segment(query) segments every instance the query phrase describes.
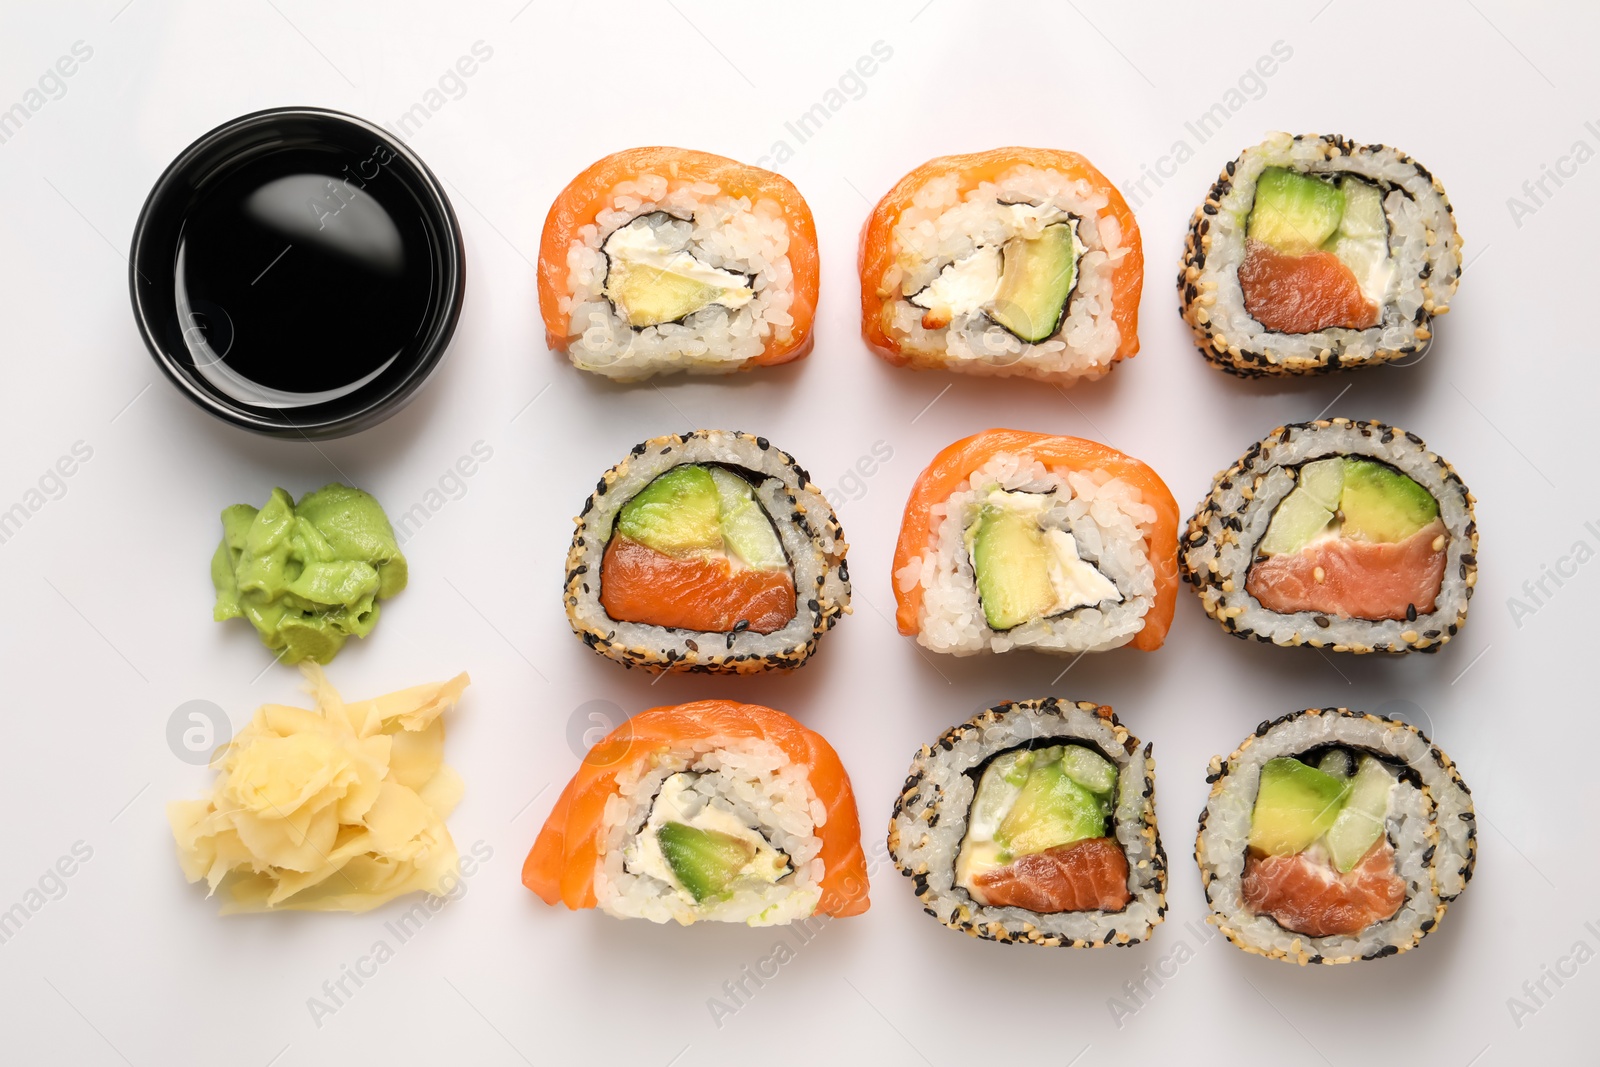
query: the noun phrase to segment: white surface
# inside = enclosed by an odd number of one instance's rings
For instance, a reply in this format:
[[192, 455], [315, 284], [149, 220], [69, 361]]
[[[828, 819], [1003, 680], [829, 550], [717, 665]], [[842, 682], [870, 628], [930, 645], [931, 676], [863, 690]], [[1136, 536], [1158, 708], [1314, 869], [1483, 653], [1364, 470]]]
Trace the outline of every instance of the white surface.
[[[614, 1062], [971, 1063], [1011, 1054], [1047, 1062], [1365, 1062], [1370, 1051], [1407, 1064], [1571, 1063], [1590, 1058], [1600, 963], [1588, 961], [1517, 1021], [1507, 1001], [1583, 942], [1600, 951], [1594, 822], [1596, 729], [1587, 632], [1600, 564], [1588, 561], [1518, 628], [1506, 600], [1580, 541], [1600, 549], [1592, 458], [1597, 163], [1586, 164], [1518, 227], [1505, 202], [1582, 139], [1596, 149], [1595, 11], [1586, 5], [1402, 5], [1351, 0], [1261, 3], [1215, 27], [1195, 5], [838, 3], [804, 16], [729, 2], [491, 5], [167, 4], [9, 5], [0, 20], [0, 107], [81, 39], [94, 54], [0, 151], [5, 338], [0, 508], [11, 506], [78, 440], [94, 454], [0, 551], [0, 639], [6, 674], [0, 909], [13, 905], [79, 840], [94, 854], [0, 951], [0, 1059], [8, 1063], [480, 1063]], [[575, 758], [592, 700], [630, 709], [718, 694], [774, 704], [828, 735], [852, 771], [873, 855], [914, 748], [990, 702], [1050, 693], [1111, 703], [1159, 759], [1159, 817], [1172, 864], [1169, 922], [1132, 951], [1038, 951], [974, 942], [934, 924], [886, 862], [875, 865], [869, 914], [825, 927], [719, 1028], [707, 1005], [785, 935], [741, 928], [662, 928], [547, 908], [519, 885], [520, 862]], [[1438, 656], [1350, 660], [1228, 639], [1184, 589], [1166, 648], [1087, 657], [1055, 684], [1064, 662], [1031, 656], [930, 663], [890, 626], [889, 558], [907, 488], [938, 447], [992, 424], [1099, 437], [1153, 464], [1188, 513], [1217, 472], [1272, 427], [1328, 411], [1412, 428], [1455, 464], [1480, 500], [1482, 582], [1464, 633]], [[276, 916], [225, 920], [179, 875], [162, 805], [200, 790], [208, 775], [169, 752], [165, 724], [183, 701], [214, 700], [240, 725], [258, 703], [295, 697], [298, 674], [274, 665], [244, 624], [213, 625], [206, 571], [222, 506], [346, 478], [403, 512], [481, 439], [494, 454], [407, 544], [413, 584], [331, 671], [356, 696], [470, 669], [475, 683], [451, 725], [447, 756], [468, 782], [453, 834], [494, 851], [461, 900], [442, 911], [318, 1028], [306, 1001], [372, 949], [401, 908], [360, 917]], [[413, 406], [377, 429], [319, 447], [257, 439], [208, 418], [160, 378], [135, 333], [122, 258], [146, 190], [173, 155], [219, 121], [268, 105], [318, 103], [393, 123], [480, 39], [494, 54], [411, 140], [456, 197], [470, 259], [467, 307], [445, 368]], [[1474, 787], [1482, 830], [1477, 877], [1436, 934], [1400, 959], [1328, 970], [1272, 965], [1195, 934], [1206, 911], [1190, 852], [1209, 756], [1228, 752], [1261, 718], [1333, 702], [1418, 715]], [[1140, 357], [1076, 391], [893, 370], [857, 338], [855, 241], [872, 199], [929, 156], [1017, 142], [1079, 149], [1123, 186], [1183, 139], [1194, 154], [1138, 208], [1148, 262]], [[601, 472], [639, 439], [694, 424], [756, 430], [795, 454], [829, 490], [880, 440], [894, 456], [841, 505], [858, 605], [799, 674], [746, 680], [650, 679], [589, 654], [567, 631], [558, 597], [571, 519]], [[613, 388], [544, 351], [530, 263], [549, 201], [580, 167], [623, 146], [672, 142], [755, 161], [779, 138], [818, 220], [825, 268], [816, 353], [799, 365], [728, 379]], [[1441, 176], [1457, 209], [1471, 267], [1431, 354], [1417, 366], [1288, 383], [1240, 383], [1205, 366], [1177, 317], [1172, 281], [1187, 218], [1225, 160], [1275, 127], [1398, 144]], [[1280, 39], [1294, 54], [1205, 144], [1186, 128]], [[894, 54], [806, 144], [785, 130], [881, 39]], [[1168, 976], [1119, 1027], [1107, 1002], [1149, 967]]]

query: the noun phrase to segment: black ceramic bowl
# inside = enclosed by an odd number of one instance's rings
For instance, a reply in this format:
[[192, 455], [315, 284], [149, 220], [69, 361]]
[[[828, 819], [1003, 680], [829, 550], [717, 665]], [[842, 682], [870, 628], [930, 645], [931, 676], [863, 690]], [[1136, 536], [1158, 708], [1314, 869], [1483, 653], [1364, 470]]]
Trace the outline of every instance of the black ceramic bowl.
[[214, 129], [183, 151], [155, 183], [136, 224], [130, 258], [130, 295], [142, 337], [163, 372], [195, 403], [226, 422], [268, 435], [308, 440], [341, 436], [372, 426], [404, 406], [440, 362], [458, 321], [465, 285], [464, 252], [458, 222], [438, 180], [412, 151], [369, 121], [314, 108], [284, 108], [252, 113]]

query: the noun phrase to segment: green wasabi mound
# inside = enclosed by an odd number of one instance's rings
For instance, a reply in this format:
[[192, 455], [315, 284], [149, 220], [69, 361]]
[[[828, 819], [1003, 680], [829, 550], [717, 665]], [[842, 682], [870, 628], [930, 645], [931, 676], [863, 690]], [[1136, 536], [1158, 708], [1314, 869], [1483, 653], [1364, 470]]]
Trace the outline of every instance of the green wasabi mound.
[[246, 618], [281, 662], [292, 664], [308, 659], [324, 665], [332, 660], [350, 635], [366, 637], [377, 624], [379, 601], [402, 591], [408, 580], [407, 566], [390, 523], [378, 502], [366, 492], [336, 483], [304, 495], [298, 503], [282, 488], [275, 488], [265, 506], [233, 505], [222, 512], [223, 537], [211, 561], [211, 578], [216, 591], [215, 621]]

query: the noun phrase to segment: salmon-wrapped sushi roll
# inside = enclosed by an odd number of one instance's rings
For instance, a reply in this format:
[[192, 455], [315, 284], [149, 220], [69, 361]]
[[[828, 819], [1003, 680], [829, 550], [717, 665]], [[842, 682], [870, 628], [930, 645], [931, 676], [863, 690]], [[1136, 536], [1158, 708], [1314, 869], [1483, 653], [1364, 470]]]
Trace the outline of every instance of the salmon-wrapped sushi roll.
[[1118, 190], [1080, 154], [1050, 149], [1000, 148], [985, 152], [936, 158], [906, 175], [878, 204], [864, 229], [860, 252], [863, 333], [867, 343], [892, 364], [920, 369], [940, 368], [979, 375], [1020, 376], [1061, 383], [1102, 377], [1116, 361], [1138, 353], [1137, 321], [1144, 269], [1138, 223]]
[[522, 881], [548, 904], [562, 903], [574, 910], [598, 907], [611, 916], [688, 924], [698, 921], [742, 922], [754, 926], [782, 924], [820, 914], [849, 917], [868, 909], [868, 882], [855, 799], [847, 773], [829, 742], [780, 711], [723, 700], [704, 700], [673, 707], [649, 708], [623, 723], [591, 750], [561, 795], [524, 863]]
[[600, 160], [575, 178], [552, 204], [543, 232], [538, 263], [539, 302], [550, 348], [566, 353], [576, 367], [623, 382], [668, 372], [721, 373], [801, 359], [809, 351], [819, 283], [817, 237], [810, 209], [794, 185], [779, 175], [707, 153], [664, 147], [624, 150]]
[[1201, 817], [1195, 852], [1214, 922], [1232, 942], [1247, 951], [1300, 964], [1335, 964], [1386, 957], [1410, 949], [1435, 928], [1472, 876], [1476, 855], [1475, 813], [1470, 793], [1450, 759], [1422, 733], [1407, 723], [1339, 708], [1300, 711], [1261, 725], [1226, 761], [1214, 757], [1210, 768], [1211, 796]]
[[1105, 445], [1073, 437], [995, 429], [961, 440], [943, 450], [917, 479], [906, 506], [893, 564], [898, 628], [930, 651], [961, 655], [1026, 648], [1064, 655], [1127, 646], [1149, 651], [1160, 647], [1172, 621], [1177, 587], [1177, 504], [1161, 478], [1145, 464]]
[[1011, 943], [1072, 947], [1127, 946], [1146, 940], [1165, 915], [1166, 861], [1155, 822], [1153, 748], [1129, 734], [1108, 706], [1048, 698], [1000, 704], [949, 730], [917, 753], [891, 819], [888, 842], [895, 865], [912, 883], [927, 912], [946, 925], [977, 937]]

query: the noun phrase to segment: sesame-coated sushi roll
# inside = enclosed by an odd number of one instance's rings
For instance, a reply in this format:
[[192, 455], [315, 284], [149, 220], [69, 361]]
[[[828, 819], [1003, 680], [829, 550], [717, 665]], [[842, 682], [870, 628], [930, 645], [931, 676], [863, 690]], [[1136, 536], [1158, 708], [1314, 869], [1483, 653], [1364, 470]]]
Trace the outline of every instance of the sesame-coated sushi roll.
[[1063, 150], [1010, 148], [936, 158], [907, 174], [877, 205], [862, 234], [860, 261], [864, 339], [889, 363], [921, 369], [938, 368], [979, 375], [1020, 376], [1061, 383], [1102, 377], [1115, 362], [1138, 352], [1137, 319], [1144, 270], [1138, 225], [1119, 191], [1081, 155]]
[[1178, 559], [1184, 578], [1194, 586], [1207, 612], [1235, 636], [1283, 645], [1308, 645], [1353, 653], [1436, 651], [1452, 638], [1464, 622], [1477, 577], [1477, 533], [1472, 496], [1450, 465], [1414, 435], [1375, 421], [1359, 423], [1337, 418], [1278, 428], [1221, 475], [1188, 524]]
[[850, 591], [842, 530], [830, 506], [802, 467], [764, 438], [732, 431], [702, 430], [643, 441], [603, 476], [579, 516], [568, 557], [564, 599], [571, 627], [593, 650], [622, 664], [655, 672], [747, 673], [798, 667], [812, 654], [823, 634], [849, 609]]
[[1160, 647], [1171, 623], [1179, 580], [1176, 559], [1179, 512], [1168, 488], [1149, 466], [1110, 447], [1078, 438], [995, 428], [957, 442], [943, 450], [917, 478], [907, 502], [895, 554], [893, 575], [899, 630], [930, 651], [959, 655], [1027, 649], [1068, 656], [1130, 645], [1149, 652]]
[[850, 916], [868, 910], [868, 883], [855, 798], [846, 770], [829, 742], [779, 710], [724, 700], [704, 700], [649, 709], [623, 722], [590, 750], [548, 817], [523, 865], [522, 882], [546, 902], [578, 910], [596, 907], [617, 918], [643, 918], [659, 923], [734, 922], [767, 927], [817, 915]]
[[1432, 341], [1435, 317], [1446, 313], [1460, 277], [1462, 241], [1443, 187], [1423, 165], [1391, 147], [1354, 143], [1342, 137], [1277, 133], [1229, 163], [1194, 216], [1177, 278], [1182, 311], [1208, 361], [1242, 378], [1318, 373], [1419, 356]]
[[1200, 821], [1195, 854], [1215, 922], [1229, 939], [1247, 951], [1296, 963], [1336, 964], [1395, 955], [1412, 947], [1433, 930], [1472, 876], [1476, 852], [1475, 816], [1470, 793], [1450, 759], [1413, 725], [1339, 708], [1304, 710], [1261, 725], [1230, 758], [1211, 760], [1211, 797]]
[[667, 372], [720, 373], [778, 364], [803, 357], [809, 351], [819, 283], [817, 237], [810, 208], [793, 184], [779, 175], [717, 156], [678, 148], [654, 147], [622, 151], [600, 160], [574, 179], [552, 204], [543, 232], [538, 263], [539, 302], [550, 348], [565, 353], [576, 367], [620, 381], [636, 380]]
[[1129, 734], [1107, 706], [1048, 698], [1000, 704], [949, 730], [917, 753], [893, 813], [887, 842], [896, 867], [910, 879], [927, 912], [947, 926], [981, 938], [1009, 943], [1073, 947], [1128, 946], [1146, 939], [1165, 916], [1166, 859], [1155, 824], [1153, 749]]

